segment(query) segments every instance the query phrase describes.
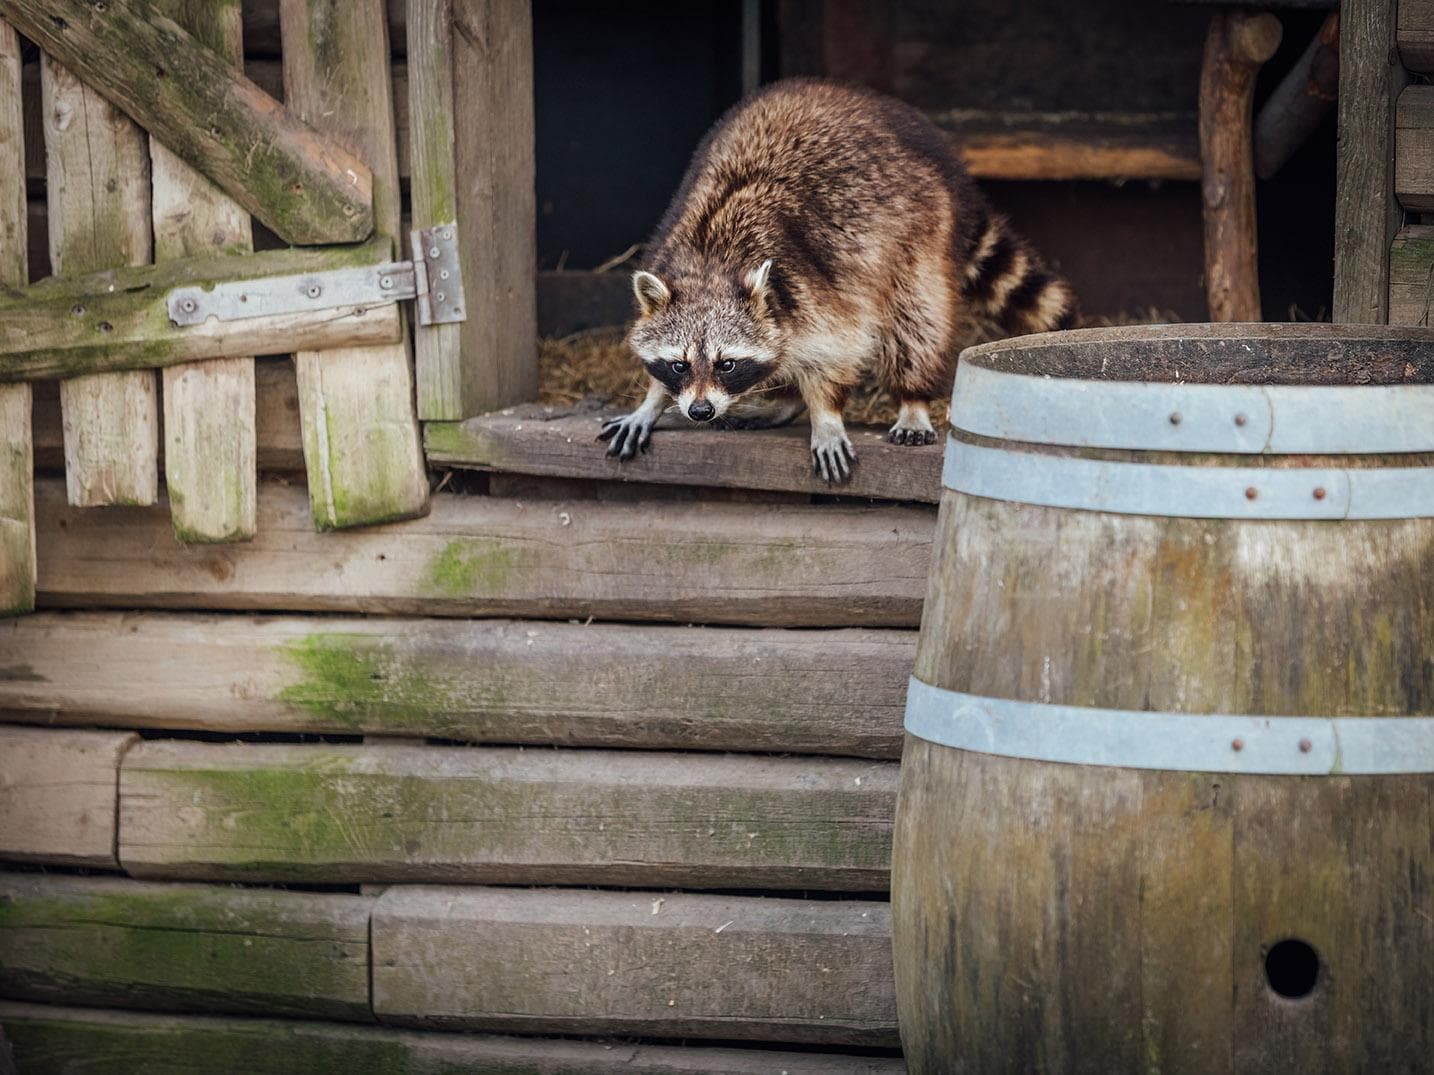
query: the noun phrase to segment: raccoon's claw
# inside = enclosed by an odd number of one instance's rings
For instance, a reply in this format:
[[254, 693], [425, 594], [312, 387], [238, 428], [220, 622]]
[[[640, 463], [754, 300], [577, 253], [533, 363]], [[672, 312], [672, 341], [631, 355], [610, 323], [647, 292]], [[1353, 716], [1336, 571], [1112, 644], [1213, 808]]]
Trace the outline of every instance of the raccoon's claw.
[[610, 442], [606, 451], [608, 456], [624, 460], [633, 458], [639, 450], [646, 452], [650, 443], [653, 421], [641, 415], [631, 414], [605, 420], [595, 440]]
[[934, 430], [895, 425], [890, 429], [888, 436], [888, 441], [893, 444], [908, 445], [925, 445], [934, 443], [936, 436]]
[[849, 440], [844, 435], [813, 440], [811, 451], [815, 473], [829, 483], [844, 483], [850, 480], [853, 466], [855, 462], [855, 453]]

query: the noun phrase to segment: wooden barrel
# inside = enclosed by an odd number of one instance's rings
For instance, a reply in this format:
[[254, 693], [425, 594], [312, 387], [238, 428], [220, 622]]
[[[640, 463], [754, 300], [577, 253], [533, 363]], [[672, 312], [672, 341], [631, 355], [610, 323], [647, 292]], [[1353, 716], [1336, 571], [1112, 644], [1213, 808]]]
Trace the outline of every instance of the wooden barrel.
[[912, 1072], [1338, 1072], [1434, 1070], [1434, 477], [1434, 338], [1428, 331], [1328, 325], [1207, 325], [1102, 329], [1028, 337], [965, 351], [956, 382], [936, 549], [909, 700], [894, 855], [894, 938], [902, 1039]]

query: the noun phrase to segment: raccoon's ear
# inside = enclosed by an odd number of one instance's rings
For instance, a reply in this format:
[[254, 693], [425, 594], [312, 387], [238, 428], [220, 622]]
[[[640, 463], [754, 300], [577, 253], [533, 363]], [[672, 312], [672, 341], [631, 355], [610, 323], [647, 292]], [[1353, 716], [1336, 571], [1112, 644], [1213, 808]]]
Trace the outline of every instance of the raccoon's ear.
[[757, 266], [749, 270], [742, 278], [742, 284], [754, 305], [759, 312], [767, 309], [771, 295], [769, 277], [773, 263], [772, 259], [767, 259]]
[[671, 299], [671, 292], [662, 279], [648, 271], [636, 271], [632, 277], [633, 288], [642, 316], [651, 316], [666, 306]]

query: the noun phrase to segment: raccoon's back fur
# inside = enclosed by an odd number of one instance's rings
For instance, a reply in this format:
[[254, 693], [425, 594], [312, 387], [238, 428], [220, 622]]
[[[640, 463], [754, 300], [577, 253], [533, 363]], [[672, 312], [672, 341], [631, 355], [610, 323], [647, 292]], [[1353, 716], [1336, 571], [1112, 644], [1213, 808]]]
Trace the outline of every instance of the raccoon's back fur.
[[865, 365], [872, 365], [884, 385], [902, 400], [929, 400], [947, 392], [955, 360], [953, 345], [964, 317], [975, 315], [996, 321], [1011, 335], [1072, 326], [1076, 316], [1071, 289], [990, 209], [943, 133], [916, 109], [876, 93], [812, 79], [777, 82], [731, 111], [701, 144], [649, 250], [648, 267], [680, 296], [685, 280], [697, 280], [715, 264], [740, 269], [771, 259], [771, 311], [792, 339], [790, 380], [829, 379], [836, 410]]

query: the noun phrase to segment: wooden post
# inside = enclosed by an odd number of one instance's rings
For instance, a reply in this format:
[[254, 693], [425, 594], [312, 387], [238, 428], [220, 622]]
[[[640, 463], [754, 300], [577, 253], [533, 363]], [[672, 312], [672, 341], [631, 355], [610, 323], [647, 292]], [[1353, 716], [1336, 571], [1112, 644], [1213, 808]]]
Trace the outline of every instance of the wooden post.
[[1389, 247], [1403, 215], [1394, 195], [1394, 124], [1396, 99], [1407, 78], [1396, 51], [1396, 0], [1344, 0], [1341, 6], [1340, 47], [1341, 67], [1338, 121], [1338, 145], [1333, 318], [1337, 322], [1387, 323], [1388, 319]]
[[1256, 174], [1263, 179], [1270, 179], [1308, 138], [1337, 100], [1339, 76], [1339, 15], [1337, 11], [1329, 15], [1312, 41], [1263, 106], [1256, 121], [1254, 141]]
[[[28, 384], [0, 386], [0, 616], [33, 610], [36, 573], [33, 484], [32, 397]], [[27, 213], [21, 97], [22, 73], [18, 37], [8, 25], [0, 21], [0, 287], [24, 285], [27, 275]]]
[[[50, 254], [55, 275], [74, 275], [117, 266], [142, 264], [150, 260], [151, 246], [149, 156], [142, 131], [47, 54], [42, 59], [42, 93], [47, 165]], [[68, 499], [75, 506], [154, 503], [158, 494], [158, 417], [157, 376], [150, 370], [74, 378], [61, 384]]]
[[1252, 112], [1254, 81], [1260, 67], [1277, 49], [1283, 32], [1276, 16], [1224, 9], [1213, 16], [1205, 44], [1199, 92], [1199, 132], [1201, 148], [1206, 286], [1210, 317], [1214, 321], [1260, 321], [1257, 241], [1252, 140]]
[[[316, 527], [326, 529], [385, 522], [427, 513], [428, 485], [414, 409], [412, 372], [407, 342], [339, 352], [298, 352], [296, 362], [310, 499]], [[375, 225], [380, 236], [400, 236], [400, 196], [387, 29], [383, 0], [282, 0], [280, 10], [283, 35], [286, 100], [301, 116], [367, 161], [373, 173]]]
[[537, 398], [536, 265], [531, 7], [529, 0], [452, 0], [454, 100], [463, 103], [463, 121], [455, 125], [456, 189], [460, 243], [468, 316], [460, 332], [462, 362], [456, 376], [447, 377], [453, 394], [443, 417], [461, 418]]
[[[252, 538], [256, 525], [256, 458], [254, 362], [249, 356], [165, 368], [163, 378], [166, 488], [176, 535], [184, 542], [226, 542]], [[154, 138], [150, 144], [153, 173], [153, 213], [156, 261], [207, 253], [252, 251], [250, 215]], [[189, 0], [155, 0], [159, 10], [185, 27], [202, 44], [241, 67], [243, 58], [241, 14], [239, 4], [194, 3]]]

